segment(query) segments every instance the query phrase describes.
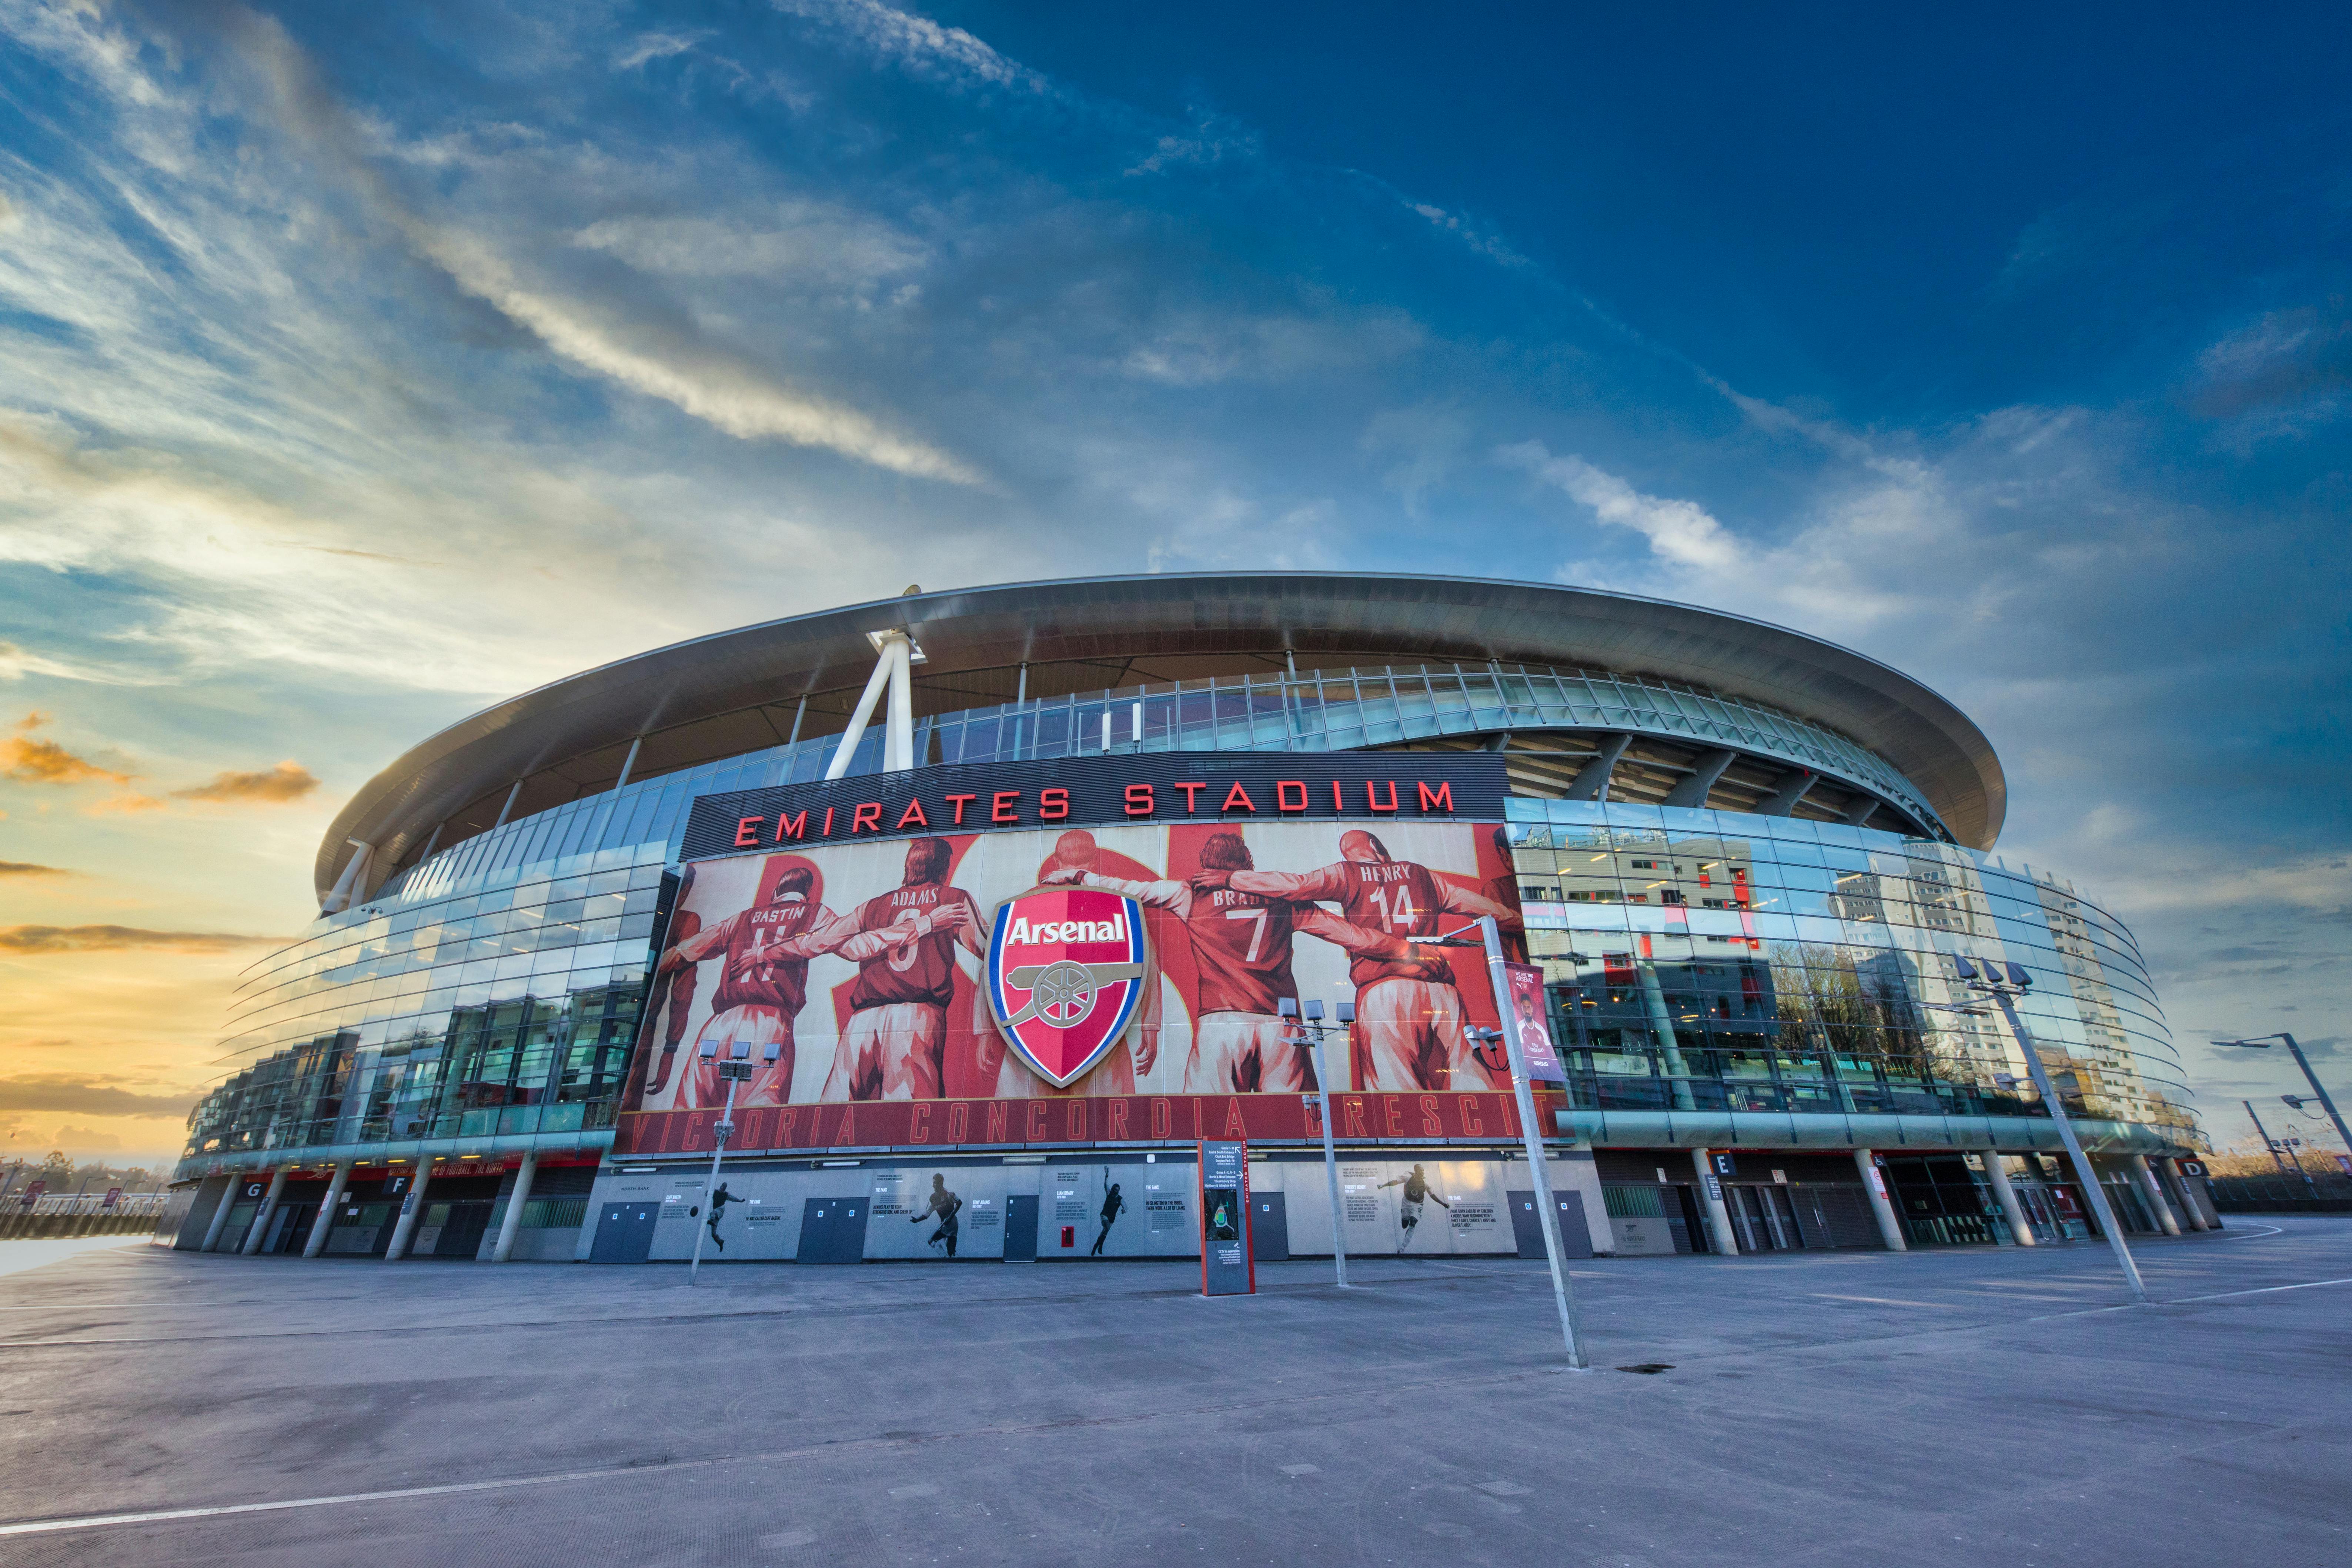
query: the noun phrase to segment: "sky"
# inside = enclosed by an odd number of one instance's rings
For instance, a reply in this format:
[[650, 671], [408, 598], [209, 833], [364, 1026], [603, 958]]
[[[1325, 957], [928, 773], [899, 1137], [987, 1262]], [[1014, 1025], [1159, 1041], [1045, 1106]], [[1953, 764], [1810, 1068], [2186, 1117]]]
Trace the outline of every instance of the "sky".
[[1255, 5], [502, 3], [283, 5], [0, 0], [0, 1148], [169, 1157], [205, 1083], [235, 974], [314, 917], [310, 859], [339, 804], [413, 742], [507, 694], [677, 638], [900, 591], [1098, 573], [1280, 568], [1488, 574], [1656, 594], [1791, 626], [1887, 660], [1954, 699], [1991, 737], [2011, 780], [2002, 855], [2066, 875], [2138, 933], [2216, 1143], [2249, 1134], [2240, 1101], [2303, 1089], [2284, 1052], [2211, 1051], [2209, 1037], [2291, 1029], [2351, 1100], [2352, 815], [2343, 783], [2352, 571], [2352, 13], [2341, 7], [1979, 7], [1946, 16], [1613, 6]]

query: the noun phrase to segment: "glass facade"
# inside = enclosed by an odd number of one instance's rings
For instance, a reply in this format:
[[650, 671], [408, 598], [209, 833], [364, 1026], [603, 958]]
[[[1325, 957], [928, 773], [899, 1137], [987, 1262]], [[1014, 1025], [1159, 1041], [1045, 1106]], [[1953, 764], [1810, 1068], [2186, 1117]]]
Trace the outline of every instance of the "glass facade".
[[[1441, 666], [1326, 671], [1135, 687], [962, 710], [916, 720], [915, 757], [931, 763], [969, 763], [1124, 752], [1345, 751], [1505, 731], [1608, 731], [1732, 748], [1853, 783], [1941, 832], [1937, 816], [1894, 767], [1850, 740], [1790, 714], [1686, 688], [1588, 672]], [[593, 852], [675, 841], [694, 797], [816, 781], [839, 743], [831, 734], [748, 752], [624, 785], [503, 825], [403, 870], [387, 891], [412, 898], [428, 887], [453, 890], [505, 870]], [[848, 771], [856, 775], [880, 771], [880, 724], [865, 734]]]
[[1593, 1111], [1738, 1112], [1820, 1117], [1997, 1117], [2038, 1114], [2027, 1068], [1997, 1014], [1974, 1013], [1951, 961], [1963, 954], [2024, 964], [2035, 984], [2018, 1006], [2060, 1093], [2076, 1117], [2159, 1129], [2182, 1144], [2198, 1142], [2176, 1052], [2137, 947], [2126, 928], [2058, 879], [1951, 845], [1833, 824], [1614, 803], [1512, 800], [1510, 831], [1532, 957], [1546, 970], [1557, 1037], [1570, 1058], [1571, 1104]]
[[[2037, 978], [2024, 1011], [2069, 1103], [2093, 1120], [2139, 1124], [2194, 1144], [2173, 1048], [2130, 933], [2064, 884], [1943, 841], [1809, 819], [1595, 801], [1512, 800], [1510, 829], [1533, 955], [1546, 969], [1579, 1115], [1728, 1112], [1863, 1117], [2018, 1117], [2037, 1112], [1994, 1020], [1936, 1010], [1965, 999], [1947, 978], [1954, 952], [2023, 962]], [[510, 822], [404, 869], [359, 908], [327, 918], [242, 977], [226, 1050], [242, 1066], [192, 1113], [184, 1173], [269, 1159], [405, 1158], [419, 1149], [596, 1148], [607, 1143], [677, 844], [695, 797], [818, 778], [838, 742], [824, 736], [646, 779]], [[1137, 751], [1349, 750], [1512, 730], [1613, 730], [1736, 747], [1853, 781], [1932, 826], [1936, 816], [1885, 761], [1804, 720], [1678, 688], [1582, 673], [1444, 667], [1188, 683], [973, 710], [921, 721], [916, 756], [934, 764]], [[850, 771], [878, 771], [880, 726], [866, 735]]]

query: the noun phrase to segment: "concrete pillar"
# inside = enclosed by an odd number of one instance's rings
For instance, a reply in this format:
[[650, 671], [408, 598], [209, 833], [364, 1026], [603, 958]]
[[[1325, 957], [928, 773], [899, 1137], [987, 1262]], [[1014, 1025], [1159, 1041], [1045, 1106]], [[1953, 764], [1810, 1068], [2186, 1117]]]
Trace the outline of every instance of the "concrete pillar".
[[1873, 1150], [1857, 1147], [1854, 1157], [1885, 1244], [1890, 1250], [1908, 1250], [1899, 1216], [1895, 1208], [1883, 1173], [1874, 1163]]
[[343, 1193], [350, 1169], [350, 1162], [345, 1162], [336, 1166], [304, 1248], [303, 1257], [307, 1259], [320, 1257], [331, 1231], [334, 1213]]
[[1700, 1194], [1717, 1248], [1723, 1256], [1739, 1256], [1739, 1248], [1727, 1208], [1720, 1194], [1720, 1184], [1714, 1173], [1706, 1149], [1693, 1149], [1694, 1164], [1699, 1175]]
[[2154, 1215], [2166, 1235], [2175, 1237], [2181, 1235], [2181, 1227], [2171, 1205], [2145, 1155], [2136, 1153], [2130, 1157], [2131, 1169], [2140, 1181], [2144, 1191], [2149, 1197]]
[[2031, 1247], [2036, 1244], [2032, 1229], [2007, 1173], [2003, 1158], [1997, 1151], [1986, 1151], [1982, 1156], [1989, 1180], [2000, 1205], [2017, 1246]]
[[409, 1190], [404, 1198], [385, 1257], [386, 1262], [398, 1260], [405, 1256], [417, 1217], [422, 1208], [432, 1172], [430, 1163], [420, 1160]]
[[240, 1256], [250, 1256], [256, 1252], [263, 1240], [268, 1222], [273, 1216], [290, 1167], [281, 1165], [274, 1172], [259, 1209], [251, 1225], [240, 1248]]
[[537, 1150], [530, 1150], [522, 1154], [492, 1256], [491, 1261], [501, 1264], [509, 1260], [524, 1205], [528, 1201], [534, 1180], [538, 1155]]
[[240, 1177], [233, 1173], [229, 1176], [212, 1214], [205, 1238], [198, 1251], [211, 1253], [219, 1243], [241, 1181]]
[[2210, 1194], [2202, 1182], [2189, 1176], [2182, 1171], [2179, 1159], [2174, 1156], [2166, 1161], [2178, 1189], [2185, 1198], [2195, 1219], [2202, 1229], [2214, 1230], [2222, 1228], [2218, 1212], [2211, 1204]]
[[1686, 1111], [1697, 1109], [1688, 1073], [1653, 963], [1643, 959], [1636, 963], [1652, 1028], [1660, 1043], [1670, 1080], [1670, 1091], [1674, 1108]]
[[2211, 1228], [2187, 1180], [2180, 1173], [2177, 1157], [2165, 1157], [2151, 1163], [2160, 1179], [2174, 1200], [2177, 1208], [2192, 1230], [2204, 1231]]

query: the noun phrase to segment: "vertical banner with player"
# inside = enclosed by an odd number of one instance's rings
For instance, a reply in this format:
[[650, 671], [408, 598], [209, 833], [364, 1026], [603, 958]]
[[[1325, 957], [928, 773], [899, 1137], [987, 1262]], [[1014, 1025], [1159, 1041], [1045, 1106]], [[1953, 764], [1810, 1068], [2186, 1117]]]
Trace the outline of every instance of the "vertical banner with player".
[[1557, 1052], [1548, 1021], [1544, 973], [1538, 966], [1506, 963], [1503, 967], [1511, 995], [1510, 1015], [1503, 1026], [1516, 1030], [1524, 1061], [1531, 1082], [1566, 1083], [1566, 1072]]
[[[744, 1043], [758, 1068], [735, 1102], [775, 1144], [814, 1134], [794, 1106], [1087, 1097], [1298, 1095], [1317, 1088], [1309, 1054], [1279, 1011], [1301, 995], [1355, 1002], [1350, 1049], [1329, 1062], [1334, 1091], [1444, 1097], [1443, 1114], [1457, 1116], [1461, 1093], [1509, 1093], [1508, 1073], [1471, 1033], [1504, 1023], [1475, 958], [1423, 942], [1489, 914], [1508, 932], [1520, 928], [1514, 868], [1497, 823], [1400, 815], [1366, 823], [1286, 817], [1305, 786], [1276, 779], [1257, 817], [972, 832], [987, 797], [956, 795], [928, 809], [947, 831], [782, 847], [688, 861], [656, 962], [625, 1112], [714, 1112], [724, 1091], [700, 1047]], [[987, 1141], [979, 1112], [943, 1109], [927, 1134], [942, 1142]], [[746, 840], [774, 836], [773, 818], [744, 816]], [[1399, 796], [1361, 791], [1385, 810]]]

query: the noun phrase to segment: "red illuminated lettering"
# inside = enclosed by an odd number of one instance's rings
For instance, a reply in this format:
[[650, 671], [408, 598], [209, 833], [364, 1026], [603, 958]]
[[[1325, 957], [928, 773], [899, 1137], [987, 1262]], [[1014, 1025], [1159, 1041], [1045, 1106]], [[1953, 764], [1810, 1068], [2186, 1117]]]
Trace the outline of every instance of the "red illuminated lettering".
[[964, 819], [963, 813], [966, 805], [978, 798], [973, 795], [951, 795], [945, 797], [953, 806], [953, 825], [961, 825]]
[[1433, 793], [1426, 784], [1416, 781], [1418, 808], [1424, 813], [1437, 808], [1451, 813], [1454, 808], [1451, 794], [1450, 781], [1441, 784]]
[[859, 803], [854, 807], [850, 831], [854, 834], [862, 830], [880, 831], [882, 805], [877, 802]]
[[[1304, 812], [1307, 807], [1307, 786], [1303, 781], [1292, 780], [1280, 780], [1276, 782], [1276, 810], [1283, 812]], [[1297, 795], [1294, 805], [1290, 792], [1295, 790]]]
[[1187, 815], [1194, 814], [1197, 809], [1197, 795], [1200, 791], [1207, 786], [1203, 784], [1196, 782], [1177, 782], [1171, 786], [1185, 795]]
[[793, 1133], [797, 1116], [797, 1109], [788, 1106], [782, 1109], [774, 1136], [778, 1146], [789, 1146], [792, 1142]]
[[1360, 1097], [1349, 1096], [1343, 1100], [1345, 1114], [1345, 1136], [1362, 1138], [1370, 1136], [1364, 1121], [1364, 1103]]
[[1127, 786], [1124, 793], [1126, 815], [1132, 816], [1144, 816], [1152, 815], [1156, 809], [1153, 787], [1147, 784], [1134, 784]]
[[1484, 1133], [1483, 1123], [1478, 1113], [1480, 1097], [1475, 1094], [1465, 1093], [1458, 1096], [1458, 1109], [1463, 1130], [1465, 1135], [1475, 1136]]
[[957, 1143], [964, 1142], [968, 1131], [971, 1108], [969, 1102], [957, 1101], [950, 1104], [948, 1114], [946, 1137], [948, 1142]]
[[807, 824], [808, 813], [805, 809], [795, 816], [788, 816], [780, 812], [776, 826], [776, 836], [779, 841], [786, 838], [798, 839], [803, 836]]
[[1065, 788], [1048, 788], [1042, 791], [1039, 810], [1040, 819], [1050, 821], [1066, 819], [1070, 813], [1068, 791]]
[[1344, 811], [1344, 805], [1341, 783], [1335, 778], [1331, 783], [1334, 813]]
[[1150, 1136], [1154, 1140], [1169, 1138], [1172, 1129], [1172, 1109], [1170, 1101], [1163, 1098], [1155, 1098], [1150, 1100]]
[[1444, 1131], [1438, 1113], [1439, 1102], [1434, 1095], [1425, 1095], [1419, 1098], [1423, 1120], [1422, 1132], [1425, 1136], [1442, 1136]]
[[757, 847], [759, 842], [759, 829], [764, 818], [759, 816], [740, 817], [734, 842], [735, 847]]
[[1245, 1140], [1246, 1131], [1238, 1097], [1228, 1097], [1225, 1100], [1227, 1111], [1224, 1129], [1221, 1136], [1230, 1139]]
[[1028, 1102], [1024, 1138], [1029, 1142], [1042, 1141], [1048, 1136], [1046, 1119], [1048, 1111], [1047, 1102], [1041, 1100], [1033, 1100]]
[[1235, 781], [1231, 786], [1220, 809], [1223, 812], [1231, 812], [1238, 809], [1255, 813], [1256, 806], [1240, 781]]
[[1392, 813], [1398, 810], [1398, 793], [1396, 782], [1392, 779], [1388, 781], [1388, 797], [1385, 805], [1380, 801], [1375, 782], [1368, 780], [1366, 784], [1368, 807], [1370, 811], [1377, 813], [1385, 812]]
[[1125, 1098], [1109, 1100], [1108, 1111], [1108, 1127], [1107, 1135], [1112, 1140], [1125, 1140], [1130, 1137], [1128, 1125], [1129, 1103]]
[[1013, 824], [1018, 821], [1013, 803], [1018, 801], [1020, 792], [999, 791], [992, 795], [991, 822], [1001, 824]]
[[1088, 1136], [1088, 1100], [1085, 1096], [1071, 1097], [1066, 1102], [1065, 1138], [1072, 1142], [1086, 1141]]
[[929, 1103], [918, 1101], [912, 1108], [909, 1122], [908, 1142], [912, 1143], [924, 1143], [929, 1142], [929, 1121], [931, 1107]]
[[985, 1142], [991, 1143], [1006, 1142], [1009, 1124], [1009, 1104], [1003, 1100], [991, 1100], [988, 1105], [986, 1124], [987, 1131]]
[[822, 836], [829, 837], [834, 829], [835, 808], [828, 805], [824, 820], [822, 830]]
[[1381, 1096], [1384, 1132], [1389, 1136], [1399, 1137], [1404, 1135], [1401, 1121], [1401, 1108], [1398, 1096], [1391, 1094]]
[[854, 1106], [845, 1105], [843, 1116], [833, 1142], [835, 1146], [841, 1147], [854, 1146], [856, 1142], [854, 1125]]
[[910, 801], [896, 825], [897, 829], [902, 830], [911, 826], [928, 827], [929, 823], [918, 798]]

